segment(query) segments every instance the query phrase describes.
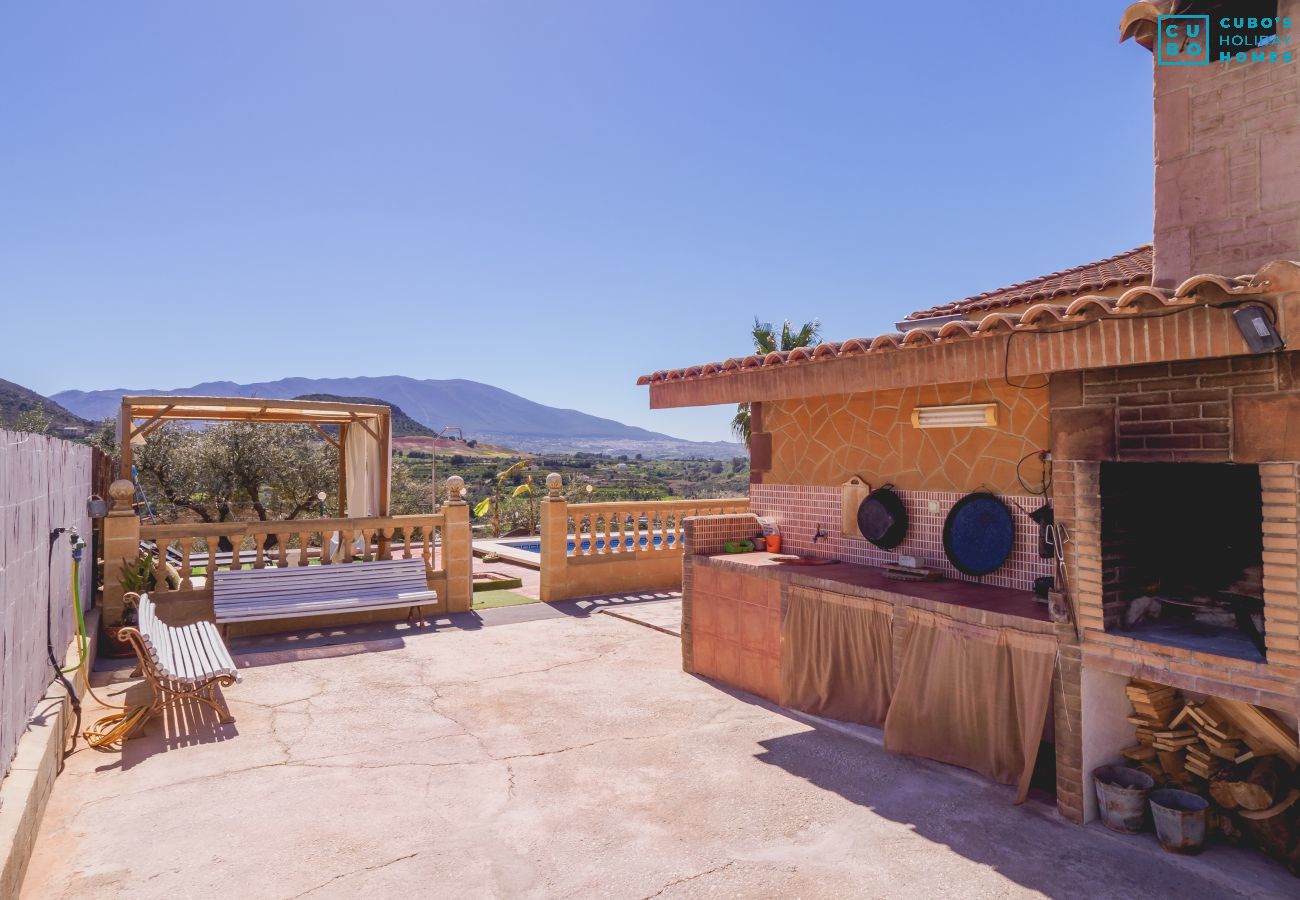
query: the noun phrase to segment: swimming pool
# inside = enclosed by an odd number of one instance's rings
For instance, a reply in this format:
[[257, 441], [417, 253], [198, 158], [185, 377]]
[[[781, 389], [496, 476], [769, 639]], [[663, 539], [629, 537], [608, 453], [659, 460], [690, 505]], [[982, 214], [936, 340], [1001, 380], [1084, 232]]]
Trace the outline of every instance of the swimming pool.
[[[504, 540], [497, 543], [522, 552], [540, 555], [541, 549], [540, 540]], [[621, 546], [629, 550], [635, 546], [644, 549], [647, 545], [648, 538], [645, 534], [638, 537], [627, 535], [622, 539]], [[581, 551], [586, 554], [591, 548], [591, 538], [583, 538], [581, 542]], [[653, 537], [653, 546], [658, 547], [664, 546], [664, 536], [656, 533]], [[577, 542], [571, 536], [566, 546], [569, 553], [573, 553], [577, 548]], [[596, 538], [596, 549], [603, 550], [606, 546], [606, 538]], [[669, 534], [667, 538], [667, 547], [675, 546], [677, 536]], [[619, 539], [615, 537], [610, 544], [614, 549], [620, 546]]]

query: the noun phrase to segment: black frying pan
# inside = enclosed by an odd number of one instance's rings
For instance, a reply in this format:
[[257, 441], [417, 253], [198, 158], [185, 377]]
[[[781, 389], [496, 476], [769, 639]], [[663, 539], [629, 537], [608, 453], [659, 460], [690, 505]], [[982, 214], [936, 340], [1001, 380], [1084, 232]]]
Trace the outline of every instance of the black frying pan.
[[892, 489], [892, 485], [885, 485], [871, 492], [860, 504], [857, 513], [857, 523], [862, 536], [881, 549], [892, 549], [900, 544], [906, 536], [909, 522], [904, 502]]

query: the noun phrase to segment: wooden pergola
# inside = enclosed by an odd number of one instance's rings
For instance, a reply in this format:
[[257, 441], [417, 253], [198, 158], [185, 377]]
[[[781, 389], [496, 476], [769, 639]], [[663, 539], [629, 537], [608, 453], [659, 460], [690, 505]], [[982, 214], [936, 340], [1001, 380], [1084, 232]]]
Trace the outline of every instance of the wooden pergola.
[[[340, 517], [347, 516], [347, 451], [349, 430], [354, 427], [363, 429], [377, 444], [379, 508], [369, 514], [387, 516], [389, 511], [389, 472], [391, 464], [391, 408], [385, 405], [338, 402], [229, 397], [167, 396], [122, 396], [118, 430], [121, 455], [119, 478], [133, 480], [133, 440], [144, 438], [168, 421], [232, 421], [309, 424], [339, 451], [338, 492]], [[328, 424], [338, 428], [337, 438], [324, 429]]]

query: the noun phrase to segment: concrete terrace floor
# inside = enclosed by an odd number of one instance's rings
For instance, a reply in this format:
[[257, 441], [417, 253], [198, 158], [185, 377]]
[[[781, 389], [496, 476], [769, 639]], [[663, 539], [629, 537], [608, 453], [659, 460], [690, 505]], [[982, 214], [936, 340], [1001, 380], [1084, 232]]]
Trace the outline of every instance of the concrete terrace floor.
[[[1277, 865], [1216, 846], [1195, 860], [1164, 855], [1150, 838], [1134, 839], [1062, 823], [1045, 807], [1012, 807], [1009, 790], [954, 769], [902, 758], [817, 722], [809, 723], [680, 671], [679, 641], [669, 634], [593, 610], [636, 606], [632, 601], [513, 607], [442, 620], [427, 630], [378, 626], [327, 636], [298, 633], [235, 643], [244, 681], [226, 693], [238, 722], [221, 728], [204, 718], [176, 736], [157, 722], [119, 756], [78, 749], [57, 781], [23, 891], [30, 898], [666, 897], [1174, 897], [1295, 896], [1298, 883]], [[118, 669], [107, 689], [117, 699], [126, 685]]]

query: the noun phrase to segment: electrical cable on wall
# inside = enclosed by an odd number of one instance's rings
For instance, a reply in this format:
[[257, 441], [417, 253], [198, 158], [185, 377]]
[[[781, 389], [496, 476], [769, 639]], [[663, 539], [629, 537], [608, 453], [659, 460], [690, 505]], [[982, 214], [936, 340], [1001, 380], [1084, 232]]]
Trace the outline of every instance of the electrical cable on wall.
[[[1046, 496], [1049, 492], [1052, 484], [1050, 451], [1043, 449], [1032, 451], [1021, 458], [1016, 465], [1016, 476], [1021, 486], [1028, 494], [1036, 496]], [[1039, 459], [1041, 465], [1039, 483], [1040, 487], [1036, 489], [1031, 487], [1022, 474], [1022, 468], [1025, 462], [1034, 457]]]

